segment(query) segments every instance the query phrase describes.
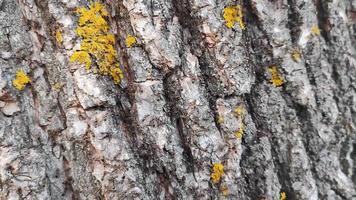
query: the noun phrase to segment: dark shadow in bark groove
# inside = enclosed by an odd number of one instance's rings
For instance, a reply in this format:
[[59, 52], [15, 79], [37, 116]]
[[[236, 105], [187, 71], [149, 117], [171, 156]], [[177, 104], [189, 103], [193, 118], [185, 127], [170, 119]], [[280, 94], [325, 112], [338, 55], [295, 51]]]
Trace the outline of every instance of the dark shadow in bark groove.
[[[249, 146], [257, 145], [256, 141], [259, 141], [259, 134], [267, 135], [271, 148], [272, 159], [277, 173], [278, 179], [282, 187], [281, 191], [286, 192], [288, 199], [296, 199], [295, 193], [292, 186], [292, 182], [289, 173], [288, 165], [281, 162], [277, 159], [279, 145], [277, 140], [271, 135], [271, 131], [266, 126], [267, 122], [263, 117], [259, 117], [259, 111], [253, 108], [257, 107], [258, 99], [266, 97], [260, 97], [256, 88], [264, 84], [266, 80], [265, 74], [266, 72], [266, 67], [277, 64], [279, 63], [275, 60], [272, 53], [272, 47], [270, 44], [267, 33], [258, 19], [258, 16], [255, 14], [256, 10], [250, 1], [244, 0], [245, 16], [248, 25], [249, 25], [247, 38], [250, 38], [252, 55], [255, 58], [249, 60], [255, 60], [254, 64], [261, 67], [256, 67], [256, 81], [250, 94], [244, 96], [248, 106], [248, 112], [252, 118], [257, 130], [257, 134], [249, 141], [245, 140], [246, 149], [242, 155], [241, 162], [242, 173], [247, 183], [248, 183], [249, 191], [255, 191], [253, 196], [250, 198], [255, 199], [264, 195], [261, 190], [257, 190], [258, 186], [257, 183], [264, 180], [257, 180], [256, 177], [262, 178], [264, 177], [263, 173], [256, 176], [259, 172], [255, 172], [252, 177], [244, 172], [247, 168], [258, 169], [259, 167], [254, 163], [245, 162], [253, 153]], [[268, 164], [264, 163], [266, 165], [261, 172], [266, 169]], [[254, 184], [252, 180], [256, 179]]]
[[[151, 174], [155, 174], [158, 176], [156, 169], [161, 167], [161, 163], [156, 161], [160, 160], [159, 159], [156, 153], [157, 148], [153, 146], [150, 141], [141, 141], [136, 135], [141, 134], [145, 135], [143, 131], [139, 129], [140, 125], [136, 118], [137, 114], [136, 108], [134, 107], [135, 101], [135, 93], [137, 89], [133, 78], [134, 76], [132, 72], [129, 67], [128, 56], [124, 46], [123, 42], [117, 42], [117, 46], [119, 49], [120, 55], [119, 53], [120, 60], [123, 64], [124, 68], [125, 76], [127, 80], [127, 84], [125, 87], [121, 87], [120, 95], [117, 96], [116, 101], [118, 105], [118, 109], [115, 113], [117, 114], [117, 120], [122, 120], [124, 127], [124, 133], [126, 138], [129, 143], [130, 149], [133, 153], [134, 157], [137, 162], [138, 167], [143, 175], [143, 179], [138, 180], [139, 183], [142, 184], [143, 188], [147, 188], [146, 183], [145, 177], [147, 177]], [[121, 35], [125, 35], [124, 31], [120, 29], [119, 23], [125, 23], [130, 24], [128, 17], [128, 12], [125, 7], [120, 0], [118, 7], [117, 5], [116, 9], [116, 13], [119, 13], [119, 15], [115, 17], [113, 21], [117, 22], [118, 32], [117, 38]], [[148, 195], [153, 195], [159, 196], [151, 193], [157, 193], [157, 191], [145, 191]], [[126, 105], [125, 103], [121, 102], [122, 98], [128, 101], [130, 105]], [[169, 178], [166, 176], [161, 176], [161, 178]], [[155, 163], [151, 168], [150, 163]], [[158, 186], [155, 190], [159, 190]]]
[[[262, 164], [259, 160], [258, 165], [253, 162], [244, 162], [249, 160], [249, 158], [254, 157], [250, 146], [259, 144], [260, 138], [262, 136], [267, 136], [269, 139], [271, 147], [272, 160], [274, 164], [277, 173], [278, 179], [281, 185], [281, 191], [286, 192], [288, 199], [297, 199], [294, 191], [292, 187], [292, 182], [289, 175], [288, 169], [288, 165], [280, 162], [277, 158], [278, 153], [276, 148], [279, 148], [278, 143], [271, 134], [270, 130], [265, 125], [265, 121], [263, 117], [259, 116], [258, 111], [255, 109], [257, 101], [258, 95], [256, 91], [252, 91], [250, 95], [246, 95], [246, 100], [248, 107], [248, 112], [251, 116], [253, 121], [255, 124], [257, 131], [256, 135], [250, 141], [246, 141], [246, 149], [242, 155], [241, 162], [242, 173], [248, 169], [256, 169], [260, 168], [262, 171], [268, 168], [268, 162], [262, 163], [266, 166], [258, 167]], [[246, 182], [249, 183], [249, 191], [255, 191], [253, 196], [251, 196], [252, 199], [256, 199], [264, 194], [256, 188], [259, 188], [257, 184], [261, 181], [260, 179], [265, 175], [257, 173], [260, 171], [256, 171], [252, 176], [245, 176]], [[255, 182], [251, 182], [251, 180], [255, 180]]]
[[[223, 92], [222, 92], [221, 88], [217, 88], [215, 83], [220, 80], [213, 76], [214, 72], [212, 68], [215, 67], [215, 60], [213, 64], [209, 61], [215, 59], [210, 56], [206, 49], [199, 44], [203, 43], [204, 45], [204, 41], [198, 28], [199, 24], [200, 24], [198, 20], [194, 18], [191, 14], [192, 13], [191, 8], [187, 0], [180, 1], [176, 0], [173, 0], [174, 11], [177, 16], [182, 27], [188, 29], [192, 36], [191, 40], [192, 40], [191, 44], [185, 44], [190, 47], [191, 52], [198, 58], [199, 66], [201, 71], [203, 83], [202, 84], [206, 90], [205, 97], [208, 101], [209, 109], [212, 114], [213, 114], [214, 118], [215, 125], [221, 134], [219, 122], [218, 124], [217, 120], [218, 116], [216, 109], [216, 101], [219, 96], [223, 96]], [[203, 51], [200, 53], [196, 52], [198, 51]], [[213, 91], [219, 91], [216, 93]]]
[[288, 27], [290, 31], [290, 35], [292, 40], [292, 42], [295, 46], [300, 36], [302, 22], [300, 14], [297, 10], [296, 0], [287, 0], [288, 6], [289, 6], [288, 13]]
[[175, 77], [176, 70], [166, 75], [163, 81], [164, 92], [164, 96], [167, 103], [168, 111], [169, 116], [172, 123], [176, 125], [176, 129], [177, 129], [180, 140], [181, 147], [183, 148], [183, 156], [185, 165], [187, 169], [187, 173], [193, 173], [195, 179], [194, 170], [194, 163], [195, 163], [190, 146], [190, 136], [185, 132], [184, 127], [185, 127], [184, 123], [183, 116], [180, 110], [177, 106], [177, 103], [180, 102], [180, 97], [179, 95], [181, 88], [177, 88], [180, 84], [174, 82], [179, 80], [173, 80], [174, 75]]
[[[353, 150], [350, 155], [351, 159], [354, 161], [352, 162], [356, 162], [356, 143], [353, 143]], [[352, 180], [356, 185], [356, 165], [354, 163], [353, 171]]]
[[315, 0], [314, 3], [317, 10], [318, 26], [321, 31], [321, 35], [324, 39], [326, 42], [330, 42], [330, 37], [328, 34], [331, 28], [330, 25], [328, 18], [327, 6], [328, 2], [324, 0]]

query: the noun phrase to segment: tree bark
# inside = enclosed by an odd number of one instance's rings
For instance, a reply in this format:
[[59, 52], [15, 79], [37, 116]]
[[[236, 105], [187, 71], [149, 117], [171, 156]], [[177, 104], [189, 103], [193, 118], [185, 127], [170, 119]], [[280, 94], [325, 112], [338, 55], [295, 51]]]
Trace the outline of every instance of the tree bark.
[[[356, 51], [356, 0], [109, 0], [101, 1], [109, 12], [110, 31], [115, 35], [118, 58], [124, 72], [124, 79], [116, 85], [110, 77], [87, 71], [83, 65], [69, 62], [69, 58], [81, 42], [74, 30], [79, 23], [75, 8], [89, 6], [92, 1], [66, 0], [0, 0], [0, 199], [240, 199], [244, 200], [283, 199], [284, 193], [288, 199], [356, 199]], [[224, 7], [241, 5], [245, 30], [237, 23], [229, 29], [224, 22]], [[15, 89], [12, 82], [20, 68], [27, 73], [31, 81], [22, 91]], [[218, 163], [224, 165], [224, 172], [217, 182], [212, 181], [213, 166]], [[135, 36], [138, 42], [131, 48], [126, 47], [125, 40], [129, 34]], [[57, 30], [63, 35], [63, 42], [56, 40]], [[282, 79], [283, 85], [272, 84], [275, 78]]]

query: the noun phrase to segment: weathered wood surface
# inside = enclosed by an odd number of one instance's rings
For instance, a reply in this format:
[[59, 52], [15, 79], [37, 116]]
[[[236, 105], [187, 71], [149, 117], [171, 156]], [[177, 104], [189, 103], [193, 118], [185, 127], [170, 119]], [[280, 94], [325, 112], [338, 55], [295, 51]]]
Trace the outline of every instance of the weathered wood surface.
[[[74, 11], [77, 7], [89, 5], [85, 0], [0, 0], [0, 199], [239, 199], [243, 200], [278, 199], [283, 191], [289, 199], [356, 199], [356, 56], [355, 52], [356, 0], [107, 0], [103, 2], [110, 13], [110, 27], [117, 40], [117, 51], [126, 76], [120, 85], [115, 85], [110, 78], [86, 71], [82, 65], [69, 62], [69, 58], [80, 42], [74, 31], [78, 18]], [[226, 28], [223, 16], [224, 7], [241, 4], [244, 15], [245, 31], [236, 23], [233, 29]], [[17, 69], [25, 69], [32, 81], [22, 92], [11, 86]], [[220, 183], [214, 185], [210, 178], [213, 163], [223, 163], [225, 172]], [[269, 66], [276, 66], [285, 84], [276, 88], [270, 81]], [[132, 48], [126, 48], [125, 39], [129, 33], [139, 40]], [[57, 30], [63, 31], [63, 43], [59, 45], [54, 37]], [[244, 118], [234, 115], [235, 108], [243, 108], [246, 112]], [[244, 124], [245, 128], [241, 140], [234, 135]], [[300, 60], [291, 57], [294, 51], [302, 53]], [[221, 190], [225, 187], [229, 191], [226, 197]], [[311, 32], [317, 26], [321, 34]]]

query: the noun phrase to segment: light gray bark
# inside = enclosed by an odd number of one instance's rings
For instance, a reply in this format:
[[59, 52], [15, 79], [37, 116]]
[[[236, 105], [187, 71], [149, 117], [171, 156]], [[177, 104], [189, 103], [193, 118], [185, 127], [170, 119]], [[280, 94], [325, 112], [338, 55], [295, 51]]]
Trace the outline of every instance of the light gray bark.
[[[356, 56], [355, 52], [356, 0], [136, 0], [110, 0], [102, 1], [110, 12], [111, 31], [115, 34], [120, 61], [126, 75], [120, 85], [115, 85], [110, 78], [86, 71], [83, 66], [69, 62], [69, 58], [80, 41], [74, 32], [78, 18], [74, 11], [76, 7], [89, 5], [89, 2], [76, 0], [0, 0], [0, 199], [239, 199], [244, 200], [267, 199], [279, 199], [282, 192], [286, 193], [288, 199], [356, 199]], [[244, 13], [245, 31], [236, 23], [233, 29], [226, 28], [222, 10], [229, 5], [241, 5]], [[12, 84], [17, 69], [25, 69], [32, 81], [23, 91], [16, 90]], [[225, 172], [220, 183], [214, 184], [210, 178], [213, 163], [223, 163]], [[270, 83], [271, 75], [266, 68], [276, 65], [285, 83], [279, 88]], [[136, 36], [139, 42], [132, 48], [126, 48], [125, 39], [128, 34]], [[233, 111], [241, 105], [246, 111], [245, 119], [238, 118]], [[57, 44], [54, 35], [58, 29], [63, 31], [63, 45]], [[242, 139], [235, 138], [235, 133], [242, 123], [246, 126]], [[297, 62], [290, 56], [295, 49], [301, 53], [301, 60]], [[311, 36], [312, 27], [320, 27], [321, 35]], [[224, 197], [220, 189], [226, 186], [229, 194]]]

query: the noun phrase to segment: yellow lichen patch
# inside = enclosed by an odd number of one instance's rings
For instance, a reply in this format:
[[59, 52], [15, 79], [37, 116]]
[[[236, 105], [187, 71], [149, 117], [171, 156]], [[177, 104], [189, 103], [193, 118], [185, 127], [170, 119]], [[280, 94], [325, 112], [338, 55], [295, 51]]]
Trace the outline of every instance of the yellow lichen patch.
[[293, 50], [291, 54], [291, 57], [295, 62], [299, 62], [301, 59], [301, 55], [299, 51], [297, 50]]
[[228, 187], [225, 185], [224, 185], [220, 187], [220, 192], [221, 192], [223, 196], [227, 196], [228, 194]]
[[311, 34], [315, 36], [320, 36], [321, 33], [319, 27], [317, 25], [313, 25], [311, 29]]
[[62, 31], [59, 29], [58, 29], [55, 34], [55, 36], [57, 44], [62, 44], [63, 40], [63, 38]]
[[245, 118], [246, 112], [245, 108], [241, 105], [239, 105], [236, 109], [235, 107], [234, 113], [239, 120], [240, 121], [239, 128], [235, 133], [235, 136], [239, 139], [241, 139], [243, 135], [245, 128], [244, 120]]
[[78, 62], [84, 64], [85, 64], [86, 67], [89, 71], [92, 62], [89, 54], [85, 51], [78, 51], [74, 52], [70, 58], [70, 62]]
[[[80, 50], [74, 52], [70, 58], [70, 62], [78, 62], [84, 64], [88, 70], [90, 69], [92, 64], [92, 60], [94, 61], [98, 69], [98, 73], [111, 76], [116, 84], [120, 83], [123, 78], [123, 73], [117, 60], [117, 52], [114, 47], [115, 43], [115, 38], [113, 34], [109, 33], [109, 26], [105, 18], [109, 15], [105, 8], [102, 4], [96, 2], [90, 5], [89, 9], [85, 8], [80, 8], [76, 11], [79, 15], [78, 26], [75, 31], [82, 40]], [[96, 72], [96, 69], [92, 70]]]
[[216, 184], [217, 183], [219, 183], [221, 179], [224, 174], [224, 166], [220, 163], [214, 163], [213, 166], [213, 168], [211, 176], [212, 182]]
[[277, 66], [272, 66], [268, 67], [268, 72], [270, 73], [271, 77], [270, 81], [274, 86], [278, 87], [282, 85], [283, 85], [284, 81], [280, 75], [278, 71]]
[[133, 36], [129, 34], [128, 36], [127, 34], [126, 43], [126, 47], [129, 48], [130, 48], [137, 42], [136, 37]]
[[63, 85], [62, 83], [58, 83], [58, 82], [54, 84], [53, 87], [55, 90], [62, 90], [60, 89], [64, 86]]
[[280, 200], [286, 200], [287, 198], [286, 197], [286, 193], [285, 192], [281, 192], [280, 195]]
[[242, 138], [244, 132], [245, 126], [243, 122], [242, 123], [242, 118], [241, 120], [239, 129], [235, 132], [235, 136], [239, 139], [243, 139]]
[[217, 118], [217, 123], [220, 124], [224, 123], [224, 119], [223, 116], [219, 115]]
[[235, 114], [239, 117], [243, 117], [244, 116], [246, 111], [242, 105], [241, 105], [237, 107], [234, 111]]
[[237, 6], [229, 6], [225, 8], [224, 7], [223, 15], [223, 19], [224, 17], [226, 27], [231, 28], [234, 26], [235, 22], [238, 22], [240, 26], [241, 29], [244, 30], [246, 28], [244, 23], [243, 20], [243, 14], [242, 9], [240, 5], [235, 5]]
[[16, 72], [16, 77], [12, 82], [14, 87], [18, 90], [23, 90], [28, 83], [30, 83], [31, 80], [30, 79], [25, 72], [21, 69]]

